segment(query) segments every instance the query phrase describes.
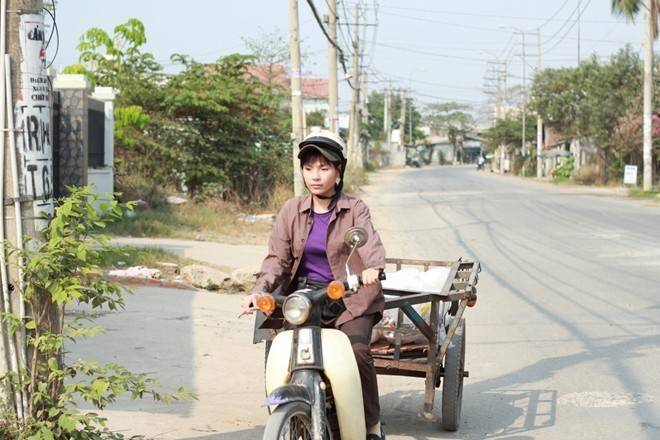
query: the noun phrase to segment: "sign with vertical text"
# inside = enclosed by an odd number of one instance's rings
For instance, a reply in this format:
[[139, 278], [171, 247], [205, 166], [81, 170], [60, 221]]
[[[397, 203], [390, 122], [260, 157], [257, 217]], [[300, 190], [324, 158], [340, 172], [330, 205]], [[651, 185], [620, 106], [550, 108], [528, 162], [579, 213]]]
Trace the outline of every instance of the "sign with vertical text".
[[[20, 91], [15, 107], [15, 123], [17, 130], [16, 143], [18, 158], [20, 197], [32, 199], [35, 217], [53, 213], [54, 205], [53, 198], [53, 147], [50, 105], [50, 85], [46, 70], [45, 32], [43, 14], [23, 14], [20, 21], [19, 38], [22, 53]], [[37, 223], [38, 229], [46, 225]]]

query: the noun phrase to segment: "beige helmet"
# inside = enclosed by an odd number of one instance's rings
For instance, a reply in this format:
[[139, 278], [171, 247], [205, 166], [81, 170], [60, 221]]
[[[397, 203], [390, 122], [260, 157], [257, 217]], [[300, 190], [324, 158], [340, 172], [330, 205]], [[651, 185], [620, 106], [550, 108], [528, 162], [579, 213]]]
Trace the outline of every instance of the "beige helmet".
[[345, 155], [346, 147], [344, 140], [337, 134], [327, 130], [321, 130], [309, 134], [299, 145], [299, 149], [298, 158], [300, 159], [304, 152], [310, 149], [316, 149], [331, 162], [342, 162], [342, 169], [344, 169], [346, 164], [346, 159]]

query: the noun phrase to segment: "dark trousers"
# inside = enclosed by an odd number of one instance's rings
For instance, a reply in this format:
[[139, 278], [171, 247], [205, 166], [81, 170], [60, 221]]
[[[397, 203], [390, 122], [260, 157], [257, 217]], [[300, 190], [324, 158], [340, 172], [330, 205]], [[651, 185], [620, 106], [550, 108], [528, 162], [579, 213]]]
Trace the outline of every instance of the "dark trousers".
[[366, 426], [368, 428], [376, 424], [380, 421], [380, 409], [377, 378], [372, 356], [370, 354], [370, 343], [373, 326], [375, 325], [375, 315], [374, 314], [356, 318], [341, 325], [339, 329], [347, 335], [351, 343], [358, 367], [362, 385], [362, 389]]

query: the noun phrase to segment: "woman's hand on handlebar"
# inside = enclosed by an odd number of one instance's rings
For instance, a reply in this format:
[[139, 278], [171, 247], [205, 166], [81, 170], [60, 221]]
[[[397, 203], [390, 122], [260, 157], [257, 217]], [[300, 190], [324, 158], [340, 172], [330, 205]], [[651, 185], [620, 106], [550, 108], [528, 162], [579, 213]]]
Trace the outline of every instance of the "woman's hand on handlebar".
[[361, 277], [362, 279], [362, 283], [364, 286], [368, 286], [376, 284], [379, 282], [379, 276], [380, 272], [378, 269], [368, 268], [370, 269], [365, 269], [362, 273]]
[[241, 304], [241, 308], [243, 312], [242, 314], [248, 315], [252, 314], [253, 311], [256, 306], [257, 296], [258, 298], [259, 294], [253, 293], [254, 294], [249, 294], [244, 297], [242, 302]]

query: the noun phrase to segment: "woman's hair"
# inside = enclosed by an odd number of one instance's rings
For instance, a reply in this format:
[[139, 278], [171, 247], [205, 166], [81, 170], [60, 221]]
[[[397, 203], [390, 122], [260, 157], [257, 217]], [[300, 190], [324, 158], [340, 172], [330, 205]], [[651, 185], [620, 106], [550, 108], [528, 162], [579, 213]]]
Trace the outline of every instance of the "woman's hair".
[[330, 161], [318, 150], [314, 148], [310, 148], [308, 151], [304, 152], [300, 159], [301, 168], [302, 167], [307, 164], [314, 162], [318, 160], [322, 163], [326, 163], [334, 166], [337, 170], [341, 172], [342, 164], [338, 161], [336, 162]]

